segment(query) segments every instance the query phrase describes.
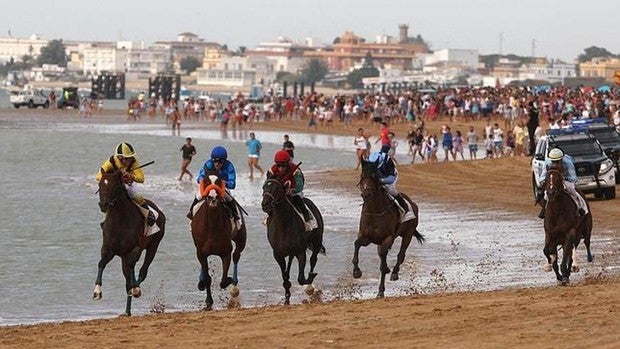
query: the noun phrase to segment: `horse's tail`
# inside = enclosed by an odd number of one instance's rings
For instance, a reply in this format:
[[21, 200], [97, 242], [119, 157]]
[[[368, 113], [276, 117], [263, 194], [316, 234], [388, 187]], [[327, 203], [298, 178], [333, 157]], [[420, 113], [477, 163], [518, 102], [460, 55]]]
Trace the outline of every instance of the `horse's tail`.
[[424, 236], [417, 231], [417, 228], [414, 232], [414, 235], [420, 244], [422, 244], [425, 240]]

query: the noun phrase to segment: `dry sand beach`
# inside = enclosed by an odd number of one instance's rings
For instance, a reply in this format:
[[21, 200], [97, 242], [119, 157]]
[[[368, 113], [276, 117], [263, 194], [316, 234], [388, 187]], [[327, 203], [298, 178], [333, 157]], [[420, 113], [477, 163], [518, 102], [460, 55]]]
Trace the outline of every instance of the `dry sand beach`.
[[[558, 346], [612, 348], [620, 347], [620, 279], [617, 271], [602, 271], [595, 274], [581, 276], [568, 287], [555, 286], [521, 289], [510, 289], [488, 292], [469, 292], [422, 295], [374, 300], [348, 300], [288, 306], [275, 306], [207, 312], [174, 313], [88, 321], [0, 327], [0, 347], [31, 348], [137, 347], [142, 348], [165, 347], [388, 347], [398, 348], [415, 347], [485, 348], [524, 347], [549, 348]], [[489, 208], [500, 209], [537, 220], [538, 208], [533, 206], [528, 157], [514, 157], [497, 159], [400, 166], [399, 189], [416, 198], [424, 197], [451, 205], [467, 205], [482, 211]], [[594, 219], [594, 236], [602, 232], [617, 238], [620, 200], [589, 200]], [[338, 172], [338, 176], [330, 176], [330, 186], [355, 191], [359, 173], [352, 169]], [[287, 122], [279, 124], [261, 124], [254, 126], [254, 130], [269, 129], [286, 131], [306, 132], [306, 122]], [[69, 116], [53, 111], [38, 112], [44, 119], [79, 122], [73, 113]], [[103, 116], [94, 116], [97, 122], [123, 122], [124, 116], [108, 113]], [[346, 130], [337, 122], [332, 133], [353, 136], [357, 126]], [[404, 124], [391, 127], [402, 139], [408, 127]], [[2, 110], [2, 117], [20, 117], [21, 112]], [[443, 121], [427, 123], [427, 128], [438, 132]], [[451, 129], [464, 131], [469, 124], [454, 123]], [[483, 128], [483, 122], [473, 123], [480, 134]], [[540, 273], [531, 276], [553, 279], [551, 275]], [[545, 263], [540, 244], [540, 270]], [[371, 128], [372, 142], [379, 132]], [[451, 212], [436, 212], [448, 216]], [[321, 129], [308, 132], [326, 132]], [[196, 127], [189, 122], [186, 127]]]

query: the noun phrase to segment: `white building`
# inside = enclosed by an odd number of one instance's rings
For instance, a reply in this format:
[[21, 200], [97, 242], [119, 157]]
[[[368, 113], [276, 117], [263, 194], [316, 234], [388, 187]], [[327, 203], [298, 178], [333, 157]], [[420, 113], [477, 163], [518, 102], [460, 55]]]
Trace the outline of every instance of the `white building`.
[[466, 49], [441, 49], [425, 56], [424, 63], [424, 67], [435, 67], [447, 69], [459, 69], [463, 71], [473, 71], [477, 70], [479, 62], [479, 55], [478, 50]]
[[10, 37], [6, 37], [0, 38], [0, 65], [8, 62], [12, 59], [15, 61], [21, 61], [23, 56], [28, 55], [35, 57], [39, 56], [42, 48], [48, 45], [48, 41], [43, 39], [36, 35], [33, 35], [27, 39]]
[[577, 70], [576, 65], [563, 62], [559, 60], [555, 60], [550, 63], [544, 61], [522, 66], [519, 71], [519, 79], [524, 80], [528, 79], [535, 80], [543, 80], [548, 81], [551, 83], [562, 83], [565, 78], [573, 78], [577, 76]]
[[115, 48], [95, 47], [84, 49], [83, 66], [83, 75], [98, 75], [105, 72], [112, 73], [123, 73], [127, 71], [128, 51], [126, 50], [120, 50]]
[[150, 48], [146, 49], [133, 49], [127, 50], [127, 58], [126, 71], [128, 74], [128, 79], [131, 79], [134, 74], [136, 78], [147, 77], [165, 72], [170, 68], [171, 62], [171, 50], [167, 49]]

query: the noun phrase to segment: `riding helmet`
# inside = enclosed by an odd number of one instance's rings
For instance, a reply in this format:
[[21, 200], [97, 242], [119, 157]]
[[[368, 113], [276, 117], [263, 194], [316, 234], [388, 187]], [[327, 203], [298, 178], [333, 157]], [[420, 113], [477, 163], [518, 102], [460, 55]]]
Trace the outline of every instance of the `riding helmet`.
[[121, 142], [116, 146], [115, 151], [115, 155], [120, 156], [128, 158], [134, 157], [136, 154], [134, 149], [132, 145], [128, 143], [124, 142]]
[[549, 153], [549, 156], [548, 156], [551, 161], [557, 161], [562, 160], [562, 159], [564, 156], [564, 154], [561, 149], [557, 148], [553, 148]]
[[228, 155], [227, 152], [227, 150], [222, 146], [218, 146], [214, 147], [211, 153], [211, 159], [217, 159], [226, 160]]
[[279, 163], [288, 163], [290, 160], [290, 155], [287, 151], [281, 150], [276, 152], [274, 158], [274, 162]]

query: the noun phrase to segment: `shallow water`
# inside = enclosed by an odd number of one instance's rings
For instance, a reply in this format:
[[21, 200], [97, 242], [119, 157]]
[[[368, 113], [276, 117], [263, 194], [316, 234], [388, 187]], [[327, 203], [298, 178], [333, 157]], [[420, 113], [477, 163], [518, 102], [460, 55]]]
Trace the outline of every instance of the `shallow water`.
[[[204, 304], [205, 293], [196, 289], [199, 266], [185, 215], [196, 189], [192, 181], [177, 182], [181, 146], [187, 136], [193, 138], [199, 153], [189, 168], [195, 173], [214, 145], [225, 144], [238, 171], [238, 187], [233, 194], [248, 213], [248, 244], [240, 260], [239, 272], [242, 307], [250, 307], [282, 303], [283, 297], [279, 268], [273, 259], [262, 221], [264, 214], [260, 209], [262, 179], [247, 179], [245, 131], [223, 135], [217, 130], [196, 128], [183, 131], [182, 137], [173, 137], [164, 125], [146, 124], [126, 125], [63, 123], [0, 119], [0, 174], [3, 179], [0, 218], [0, 309], [0, 325], [112, 317], [124, 311], [124, 283], [118, 257], [105, 268], [103, 283], [104, 299], [96, 302], [91, 299], [101, 242], [99, 223], [102, 218], [97, 205], [95, 174], [101, 163], [119, 141], [128, 140], [138, 149], [141, 162], [156, 160], [156, 164], [145, 169], [147, 180], [141, 191], [157, 202], [168, 217], [166, 233], [146, 280], [142, 285], [143, 297], [134, 301], [134, 314], [146, 314], [153, 308], [164, 307], [166, 311], [199, 310]], [[424, 246], [412, 241], [399, 281], [386, 283], [386, 296], [453, 291], [483, 290], [555, 284], [554, 277], [541, 271], [544, 261], [542, 253], [543, 231], [539, 219], [502, 212], [477, 212], [464, 208], [419, 201], [421, 219], [419, 230], [427, 240]], [[315, 285], [322, 290], [324, 300], [374, 297], [378, 286], [378, 259], [375, 246], [362, 248], [360, 266], [364, 274], [361, 279], [353, 280], [351, 260], [361, 208], [357, 188], [328, 189], [321, 182], [321, 171], [355, 166], [351, 137], [289, 133], [296, 146], [296, 160], [301, 161], [309, 182], [305, 192], [321, 209], [325, 222], [324, 244], [328, 255], [319, 257]], [[585, 264], [585, 249], [581, 245], [578, 251], [582, 264], [582, 272], [574, 275], [573, 280], [616, 270], [620, 264], [617, 252], [620, 245], [618, 238], [601, 238], [595, 232], [591, 246], [597, 258], [593, 264]], [[282, 132], [259, 131], [256, 136], [264, 143], [262, 165], [267, 166], [269, 157], [281, 146]], [[214, 287], [215, 308], [225, 308], [229, 293]], [[214, 280], [221, 278], [221, 264], [216, 256], [210, 259]], [[299, 303], [307, 299], [300, 286], [294, 284], [292, 302]], [[390, 268], [395, 261], [400, 241], [398, 239], [389, 257]], [[291, 275], [297, 275], [295, 262]]]

